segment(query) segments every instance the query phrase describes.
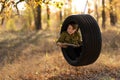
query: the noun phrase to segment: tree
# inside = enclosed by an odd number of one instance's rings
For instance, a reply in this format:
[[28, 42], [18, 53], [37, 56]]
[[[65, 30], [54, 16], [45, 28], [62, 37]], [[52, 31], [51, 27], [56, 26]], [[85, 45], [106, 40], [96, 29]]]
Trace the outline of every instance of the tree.
[[[3, 24], [6, 17], [11, 16], [11, 15], [7, 15], [9, 13], [9, 7], [14, 6], [16, 8], [16, 11], [17, 11], [17, 15], [19, 15], [19, 10], [17, 6], [19, 3], [23, 1], [26, 1], [26, 2], [29, 6], [31, 6], [32, 9], [33, 9], [33, 13], [34, 13], [34, 21], [35, 21], [35, 26], [37, 31], [38, 30], [41, 29], [41, 5], [40, 5], [41, 3], [40, 2], [41, 0], [38, 0], [38, 3], [37, 0], [34, 1], [34, 0], [18, 0], [16, 3], [15, 0], [4, 0], [4, 1], [0, 1], [1, 4], [1, 10], [0, 10], [0, 14], [2, 16], [2, 19], [1, 19], [1, 25]], [[35, 8], [33, 8], [34, 6]], [[4, 13], [6, 13], [5, 15]], [[6, 15], [7, 15], [7, 16]]]
[[63, 19], [62, 15], [62, 11], [63, 5], [64, 5], [62, 1], [58, 2], [56, 2], [56, 6], [59, 10], [59, 14], [60, 24], [62, 21], [62, 17]]
[[102, 28], [106, 29], [105, 28], [106, 24], [105, 26], [106, 19], [105, 12], [105, 0], [102, 0]]
[[[6, 16], [4, 13], [7, 9], [8, 7], [13, 6], [16, 8], [17, 14], [18, 16], [19, 14], [19, 10], [17, 6], [20, 2], [25, 1], [31, 8], [34, 14], [34, 21], [36, 30], [42, 29], [41, 23], [42, 25], [41, 20], [41, 6], [42, 8], [41, 4], [46, 4], [46, 2], [50, 2], [52, 3], [47, 3], [47, 23], [49, 28], [50, 13], [50, 10], [48, 4], [51, 5], [52, 5], [60, 9], [60, 21], [62, 20], [62, 16], [61, 12], [62, 14], [61, 7], [62, 5], [63, 7], [63, 2], [62, 1], [48, 0], [17, 0], [17, 3], [16, 0], [2, 0], [4, 1], [0, 1], [0, 3], [3, 3], [1, 4], [0, 4], [1, 6], [0, 15], [3, 14], [4, 14], [4, 16], [2, 15], [1, 23], [2, 25]], [[67, 0], [69, 1], [71, 0]]]
[[44, 2], [46, 5], [47, 18], [47, 26], [49, 29], [50, 25], [50, 8], [49, 7], [50, 1], [48, 1], [44, 0]]
[[54, 7], [59, 9], [59, 17], [58, 17], [60, 21], [61, 24], [62, 20], [62, 10], [63, 4], [63, 0], [59, 1], [53, 0], [45, 0], [42, 2], [46, 5], [47, 19], [47, 26], [49, 29], [50, 25], [50, 12], [51, 14], [50, 6], [54, 6]]
[[[1, 5], [0, 15], [1, 15], [5, 7], [5, 1], [0, 1]], [[1, 20], [1, 25], [2, 25], [4, 21], [4, 17], [2, 17]]]
[[31, 8], [34, 14], [34, 17], [35, 29], [38, 30], [42, 29], [41, 16], [41, 8], [42, 0], [25, 0], [26, 2]]
[[49, 29], [50, 26], [50, 22], [49, 24], [50, 20], [50, 9], [48, 5], [49, 4], [46, 5], [47, 9], [46, 7], [47, 15], [47, 26]]
[[12, 4], [16, 9], [18, 14], [19, 14], [19, 11], [17, 6], [18, 4], [19, 3], [25, 0], [20, 0], [17, 2], [16, 2], [13, 0], [3, 0], [1, 1], [0, 2], [1, 7], [0, 10], [1, 8], [0, 13], [1, 18], [2, 16], [1, 22], [1, 26], [3, 24], [6, 17], [10, 16], [12, 15], [8, 15], [10, 12]]
[[110, 24], [114, 26], [115, 25], [117, 21], [117, 17], [116, 13], [115, 9], [116, 10], [114, 6], [115, 5], [117, 4], [113, 4], [113, 0], [109, 0], [110, 8], [109, 12], [110, 10], [109, 14], [110, 12]]
[[38, 30], [42, 29], [41, 24], [41, 5], [37, 5], [33, 11], [34, 11], [34, 18], [36, 30]]

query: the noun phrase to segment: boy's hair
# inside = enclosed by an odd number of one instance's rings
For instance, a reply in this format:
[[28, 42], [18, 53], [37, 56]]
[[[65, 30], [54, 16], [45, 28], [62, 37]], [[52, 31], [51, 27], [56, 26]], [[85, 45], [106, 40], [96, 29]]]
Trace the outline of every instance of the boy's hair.
[[78, 29], [78, 24], [74, 23], [70, 23], [69, 25], [72, 25], [73, 29]]

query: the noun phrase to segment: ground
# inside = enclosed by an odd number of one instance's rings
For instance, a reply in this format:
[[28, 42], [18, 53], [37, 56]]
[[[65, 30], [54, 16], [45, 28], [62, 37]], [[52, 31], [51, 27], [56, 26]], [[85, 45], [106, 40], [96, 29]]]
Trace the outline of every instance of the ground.
[[61, 51], [59, 47], [56, 46], [55, 42], [59, 34], [59, 32], [55, 32], [47, 30], [47, 31], [42, 30], [40, 31], [27, 31], [23, 32], [19, 31], [20, 32], [8, 31], [0, 32], [0, 80], [120, 80], [120, 53], [119, 55], [120, 49], [120, 31], [117, 29], [110, 29], [112, 30], [108, 30], [102, 31], [102, 50], [100, 55], [96, 62], [92, 64], [86, 66], [82, 66], [76, 67], [69, 65], [64, 58]]

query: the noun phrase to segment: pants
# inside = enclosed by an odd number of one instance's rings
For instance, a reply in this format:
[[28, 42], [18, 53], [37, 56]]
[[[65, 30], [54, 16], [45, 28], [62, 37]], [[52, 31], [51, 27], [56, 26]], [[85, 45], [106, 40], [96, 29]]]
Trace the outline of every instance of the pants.
[[77, 47], [69, 46], [66, 48], [63, 49], [67, 52], [66, 53], [70, 58], [70, 59], [74, 60], [78, 57], [80, 56], [81, 48], [82, 47]]

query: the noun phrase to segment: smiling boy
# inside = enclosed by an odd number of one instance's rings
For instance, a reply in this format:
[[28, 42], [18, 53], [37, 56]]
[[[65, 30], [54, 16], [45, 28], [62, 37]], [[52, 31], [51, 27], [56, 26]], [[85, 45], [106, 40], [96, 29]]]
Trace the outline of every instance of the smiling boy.
[[57, 41], [57, 45], [61, 47], [65, 48], [69, 45], [67, 44], [73, 44], [75, 46], [80, 46], [82, 42], [81, 39], [81, 37], [78, 31], [78, 24], [70, 23], [67, 28], [67, 31], [62, 32], [58, 40]]

